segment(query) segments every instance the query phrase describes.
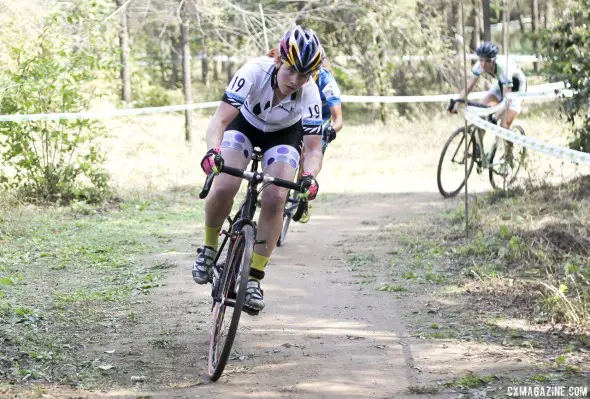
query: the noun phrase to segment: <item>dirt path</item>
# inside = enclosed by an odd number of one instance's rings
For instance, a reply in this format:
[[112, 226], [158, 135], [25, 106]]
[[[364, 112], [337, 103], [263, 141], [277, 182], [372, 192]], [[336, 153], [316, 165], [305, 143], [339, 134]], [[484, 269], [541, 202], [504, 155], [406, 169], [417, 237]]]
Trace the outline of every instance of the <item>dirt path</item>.
[[441, 210], [448, 202], [443, 202], [437, 194], [418, 194], [375, 195], [371, 197], [344, 197], [316, 206], [311, 224], [305, 225], [295, 224], [290, 231], [286, 245], [276, 251], [263, 286], [267, 305], [265, 311], [256, 317], [242, 316], [239, 333], [234, 345], [235, 355], [218, 383], [209, 383], [205, 375], [209, 319], [209, 292], [191, 282], [189, 267], [194, 249], [186, 242], [175, 245], [186, 250], [173, 255], [155, 255], [159, 259], [166, 259], [178, 265], [170, 276], [165, 286], [155, 291], [153, 299], [138, 304], [141, 309], [135, 317], [135, 328], [123, 327], [113, 334], [113, 355], [101, 355], [117, 366], [117, 375], [122, 385], [128, 385], [130, 380], [143, 380], [131, 391], [108, 392], [108, 394], [135, 397], [140, 391], [156, 397], [247, 397], [350, 398], [371, 397], [382, 398], [417, 397], [407, 391], [420, 377], [421, 370], [415, 363], [418, 351], [432, 349], [415, 346], [417, 340], [409, 337], [403, 320], [413, 299], [394, 300], [389, 293], [376, 291], [373, 286], [356, 285], [352, 272], [343, 266], [344, 251], [353, 243], [378, 228], [377, 220], [384, 217], [402, 222], [419, 213]]

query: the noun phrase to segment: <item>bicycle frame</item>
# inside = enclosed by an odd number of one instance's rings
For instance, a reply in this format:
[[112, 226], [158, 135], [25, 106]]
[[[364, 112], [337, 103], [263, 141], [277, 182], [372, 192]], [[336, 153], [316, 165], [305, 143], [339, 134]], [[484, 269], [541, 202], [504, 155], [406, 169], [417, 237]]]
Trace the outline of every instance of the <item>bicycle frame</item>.
[[[259, 194], [259, 184], [263, 184], [262, 190], [269, 184], [275, 184], [282, 187], [300, 191], [301, 187], [292, 182], [272, 177], [258, 171], [259, 164], [262, 159], [262, 155], [259, 150], [255, 150], [252, 155], [252, 163], [249, 171], [223, 166], [221, 172], [245, 179], [249, 181], [246, 192], [245, 198], [239, 209], [233, 218], [228, 217], [229, 226], [228, 230], [221, 231], [225, 236], [214, 260], [213, 275], [213, 282], [218, 281], [223, 272], [223, 268], [219, 263], [219, 259], [223, 251], [229, 240], [234, 241], [244, 224], [248, 224], [252, 226], [256, 235], [256, 224], [253, 220], [256, 210], [257, 199]], [[206, 197], [212, 184], [213, 179], [213, 175], [207, 177], [206, 182], [200, 195], [200, 199]], [[213, 308], [221, 299], [217, 291], [218, 285], [214, 283], [212, 286]], [[228, 259], [231, 254], [232, 248], [228, 248]], [[266, 241], [256, 241], [257, 244], [264, 244]]]

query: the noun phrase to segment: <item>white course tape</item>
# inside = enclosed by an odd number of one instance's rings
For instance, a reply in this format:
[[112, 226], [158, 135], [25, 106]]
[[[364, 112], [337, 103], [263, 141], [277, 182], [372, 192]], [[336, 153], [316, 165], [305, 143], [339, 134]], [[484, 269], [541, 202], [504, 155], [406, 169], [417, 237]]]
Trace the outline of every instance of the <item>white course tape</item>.
[[52, 121], [78, 119], [101, 119], [124, 116], [145, 114], [149, 114], [173, 112], [188, 110], [201, 109], [217, 107], [219, 101], [214, 102], [200, 103], [168, 106], [127, 109], [121, 109], [112, 111], [90, 112], [57, 113], [45, 114], [22, 114], [0, 115], [0, 122], [16, 122], [39, 121]]
[[[124, 109], [109, 111], [62, 113], [40, 114], [22, 114], [0, 115], [0, 122], [56, 121], [60, 120], [83, 119], [101, 119], [124, 116], [146, 114], [164, 113], [198, 109], [213, 108], [218, 106], [219, 102], [212, 102], [156, 107]], [[341, 95], [341, 101], [348, 103], [407, 103], [430, 102], [444, 102], [449, 100], [458, 98], [458, 94], [449, 94], [445, 95], [407, 96], [361, 96]], [[513, 94], [530, 98], [546, 98], [557, 95], [551, 91], [563, 89], [564, 85], [562, 81], [557, 83], [545, 84], [530, 87], [526, 93], [513, 93]], [[486, 96], [487, 92], [483, 91], [470, 94], [470, 99], [482, 99]]]
[[[471, 123], [504, 139], [533, 150], [539, 152], [568, 161], [580, 164], [586, 164], [590, 165], [590, 153], [583, 152], [543, 142], [531, 137], [522, 135], [510, 130], [501, 127], [481, 118], [482, 116], [486, 116], [505, 108], [505, 102], [502, 102], [494, 107], [486, 108], [473, 107], [469, 106], [465, 108], [465, 118]], [[506, 97], [528, 97], [527, 94], [537, 94], [537, 96], [552, 96], [571, 95], [571, 91], [564, 93], [549, 91], [550, 92], [528, 93], [510, 93]]]
[[[429, 102], [442, 102], [458, 98], [458, 94], [448, 94], [446, 95], [403, 96], [363, 96], [341, 95], [341, 101], [348, 103], [406, 103]], [[518, 93], [507, 94], [509, 98], [514, 96], [532, 98], [544, 98], [557, 97], [556, 91], [562, 90], [565, 87], [563, 82], [558, 82], [554, 83], [542, 84], [529, 87], [525, 93], [516, 92]], [[470, 93], [469, 99], [482, 99], [486, 96], [487, 91]]]

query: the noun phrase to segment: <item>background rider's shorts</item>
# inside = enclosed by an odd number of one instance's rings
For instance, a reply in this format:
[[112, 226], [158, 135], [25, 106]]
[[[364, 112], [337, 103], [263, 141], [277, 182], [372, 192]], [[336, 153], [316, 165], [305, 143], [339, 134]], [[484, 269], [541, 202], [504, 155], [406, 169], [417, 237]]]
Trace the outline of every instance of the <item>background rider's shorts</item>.
[[[488, 90], [488, 94], [495, 96], [499, 103], [502, 101], [502, 89], [499, 83], [497, 83]], [[522, 99], [519, 97], [511, 99], [510, 107], [508, 108], [514, 110], [518, 115], [522, 110], [521, 105]], [[515, 78], [513, 81], [513, 92], [522, 92], [526, 91], [526, 80], [524, 83]]]

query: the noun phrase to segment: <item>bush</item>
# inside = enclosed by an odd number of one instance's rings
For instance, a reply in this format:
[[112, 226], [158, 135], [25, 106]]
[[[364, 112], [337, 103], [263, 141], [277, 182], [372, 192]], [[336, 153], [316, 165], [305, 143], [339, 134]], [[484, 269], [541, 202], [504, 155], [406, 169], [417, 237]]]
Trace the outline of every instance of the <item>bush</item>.
[[543, 48], [547, 49], [549, 62], [547, 64], [549, 74], [555, 79], [562, 80], [566, 83], [566, 87], [572, 89], [574, 93], [572, 98], [565, 102], [562, 109], [564, 115], [572, 128], [573, 136], [569, 144], [572, 149], [586, 152], [590, 152], [590, 109], [588, 101], [590, 94], [590, 26], [588, 22], [590, 18], [590, 0], [582, 0], [578, 5], [578, 9], [572, 11], [571, 16], [563, 19], [561, 24], [557, 25], [552, 31], [546, 33], [543, 38], [545, 44]]
[[[0, 140], [1, 156], [0, 185], [5, 189], [14, 191], [22, 198], [29, 201], [44, 201], [66, 203], [74, 199], [96, 202], [102, 200], [108, 192], [108, 176], [102, 166], [105, 156], [95, 140], [103, 134], [103, 128], [96, 122], [89, 120], [63, 120], [59, 121], [11, 122], [0, 122]], [[29, 114], [59, 112], [73, 112], [85, 110], [92, 96], [84, 88], [95, 79], [97, 71], [108, 65], [94, 48], [90, 49], [93, 37], [90, 33], [85, 38], [85, 42], [76, 42], [67, 33], [68, 28], [76, 25], [82, 18], [82, 10], [74, 10], [72, 14], [65, 16], [56, 13], [49, 17], [41, 34], [24, 45], [17, 45], [10, 50], [10, 55], [16, 66], [11, 70], [6, 70], [0, 77], [3, 86], [8, 88], [0, 99], [0, 108], [4, 114]]]

